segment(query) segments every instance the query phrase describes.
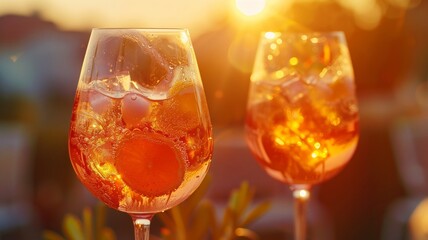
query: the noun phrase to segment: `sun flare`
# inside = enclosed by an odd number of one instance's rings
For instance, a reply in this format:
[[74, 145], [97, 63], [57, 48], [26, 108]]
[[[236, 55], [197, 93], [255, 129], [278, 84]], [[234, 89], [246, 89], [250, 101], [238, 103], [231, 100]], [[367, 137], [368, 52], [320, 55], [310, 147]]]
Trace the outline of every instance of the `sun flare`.
[[236, 6], [239, 11], [243, 14], [247, 16], [253, 16], [258, 14], [263, 11], [266, 5], [266, 1], [264, 0], [236, 0]]

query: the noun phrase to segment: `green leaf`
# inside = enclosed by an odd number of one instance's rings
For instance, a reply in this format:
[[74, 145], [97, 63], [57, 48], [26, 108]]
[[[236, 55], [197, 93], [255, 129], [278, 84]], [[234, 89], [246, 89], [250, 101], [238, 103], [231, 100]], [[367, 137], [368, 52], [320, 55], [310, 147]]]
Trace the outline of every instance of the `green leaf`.
[[250, 204], [254, 195], [254, 191], [252, 191], [250, 190], [248, 182], [243, 182], [241, 185], [240, 189], [238, 191], [238, 196], [237, 203], [235, 211], [237, 216], [242, 216], [247, 208]]
[[180, 208], [176, 207], [171, 209], [171, 213], [176, 224], [176, 239], [179, 240], [186, 240], [186, 228], [184, 220], [181, 214]]
[[206, 193], [209, 187], [211, 181], [211, 177], [210, 176], [206, 176], [199, 187], [196, 190], [188, 199], [178, 206], [181, 210], [181, 214], [183, 215], [183, 219], [189, 219], [191, 214], [192, 214], [193, 209], [194, 211], [198, 205], [201, 201]]
[[219, 229], [218, 235], [220, 238], [218, 239], [229, 239], [236, 226], [235, 227], [236, 220], [235, 222], [235, 217], [233, 209], [229, 207], [226, 207], [224, 211], [223, 221], [220, 228]]
[[234, 209], [238, 208], [236, 207], [238, 204], [239, 196], [237, 191], [232, 191], [232, 192], [229, 198], [228, 205], [229, 208], [234, 210]]
[[195, 213], [190, 224], [189, 229], [193, 229], [192, 230], [188, 232], [187, 236], [189, 240], [195, 240], [204, 239], [204, 235], [207, 235], [209, 228], [209, 209], [207, 209], [205, 204], [201, 203], [199, 207], [195, 209]]
[[43, 231], [42, 238], [44, 240], [66, 240], [63, 237], [56, 233], [52, 231], [46, 230], [47, 231]]
[[95, 228], [94, 226], [95, 239], [99, 240], [102, 236], [102, 232], [104, 228], [106, 219], [106, 206], [102, 203], [101, 202], [97, 204], [95, 208]]
[[212, 229], [212, 233], [213, 232], [217, 229], [218, 226], [217, 221], [216, 210], [215, 206], [208, 200], [204, 202], [205, 207], [207, 212], [208, 218], [208, 222]]
[[[258, 205], [251, 210], [248, 209], [253, 199], [255, 191], [250, 186], [247, 182], [243, 182], [238, 189], [232, 191], [230, 195], [222, 217], [221, 221], [217, 221], [216, 210], [212, 202], [208, 200], [202, 200], [208, 188], [209, 178], [207, 178], [197, 190], [185, 201], [181, 204], [163, 213], [157, 215], [166, 227], [162, 229], [168, 231], [162, 231], [163, 240], [197, 240], [206, 238], [208, 235], [210, 240], [231, 240], [244, 237], [251, 239], [257, 239], [257, 234], [249, 229], [243, 228], [247, 225], [253, 222], [263, 215], [270, 207], [270, 203], [263, 203]], [[239, 232], [243, 234], [238, 236]]]
[[91, 209], [86, 207], [83, 211], [83, 229], [84, 239], [87, 240], [93, 240], [93, 232], [92, 213]]
[[109, 228], [103, 228], [100, 235], [102, 237], [96, 240], [116, 240], [116, 237], [113, 230]]
[[259, 218], [269, 210], [271, 206], [271, 203], [269, 202], [263, 202], [255, 207], [247, 216], [243, 221], [242, 220], [241, 226], [244, 227], [248, 225], [253, 222]]
[[72, 240], [84, 240], [84, 235], [82, 231], [82, 225], [79, 219], [73, 215], [69, 214], [68, 213], [65, 217], [63, 224], [63, 230], [65, 235], [67, 239]]

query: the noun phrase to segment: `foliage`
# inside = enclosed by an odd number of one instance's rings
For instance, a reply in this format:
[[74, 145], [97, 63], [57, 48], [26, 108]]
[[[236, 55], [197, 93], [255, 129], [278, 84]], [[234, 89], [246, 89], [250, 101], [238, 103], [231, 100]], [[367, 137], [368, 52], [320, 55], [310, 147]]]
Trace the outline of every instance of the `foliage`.
[[241, 184], [240, 188], [232, 191], [227, 205], [224, 210], [223, 215], [220, 221], [217, 219], [216, 208], [208, 199], [202, 199], [208, 187], [209, 178], [207, 178], [194, 194], [187, 200], [181, 204], [163, 213], [157, 215], [165, 225], [161, 232], [163, 238], [167, 240], [199, 240], [203, 239], [220, 240], [247, 239], [258, 239], [257, 234], [246, 227], [264, 214], [270, 207], [270, 202], [264, 202], [250, 209], [250, 205], [254, 195], [254, 189], [250, 189], [249, 185], [246, 181]]
[[[246, 227], [264, 214], [270, 207], [270, 202], [264, 202], [250, 209], [250, 205], [252, 201], [255, 191], [249, 187], [248, 182], [243, 182], [239, 189], [233, 190], [223, 213], [221, 220], [218, 219], [215, 205], [208, 199], [203, 199], [209, 185], [210, 178], [208, 176], [198, 189], [183, 203], [165, 212], [154, 215], [160, 218], [164, 225], [161, 230], [162, 239], [169, 240], [199, 240], [203, 239], [218, 240], [248, 239], [255, 240], [259, 238], [256, 234]], [[82, 213], [82, 220], [71, 214], [67, 214], [63, 220], [63, 236], [50, 230], [43, 231], [43, 240], [117, 240], [113, 230], [105, 226], [106, 212], [106, 206], [101, 203], [95, 207], [95, 217], [90, 208], [85, 208]]]
[[63, 232], [64, 236], [49, 230], [44, 231], [42, 238], [44, 240], [116, 240], [116, 237], [112, 229], [105, 226], [106, 212], [106, 208], [104, 204], [100, 203], [95, 208], [95, 216], [91, 209], [87, 207], [83, 209], [82, 214], [82, 218], [81, 220], [76, 216], [72, 214], [68, 214], [64, 217], [62, 225]]

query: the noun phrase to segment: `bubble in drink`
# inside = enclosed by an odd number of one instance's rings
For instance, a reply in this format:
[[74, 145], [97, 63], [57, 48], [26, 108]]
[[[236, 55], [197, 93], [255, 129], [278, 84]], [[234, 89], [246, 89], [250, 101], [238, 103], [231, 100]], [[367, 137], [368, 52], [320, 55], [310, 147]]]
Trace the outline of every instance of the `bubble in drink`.
[[197, 101], [195, 101], [196, 97], [196, 90], [193, 86], [185, 87], [180, 86], [180, 91], [173, 97], [164, 101], [160, 105], [157, 109], [157, 115], [156, 128], [161, 129], [169, 135], [174, 136], [182, 136], [186, 135], [186, 132], [193, 129], [202, 123], [200, 119], [195, 113], [201, 111]]
[[90, 139], [91, 136], [103, 134], [105, 132], [104, 127], [105, 129], [105, 122], [101, 115], [99, 115], [92, 111], [82, 110], [81, 111], [81, 115], [76, 121], [76, 129], [79, 134], [85, 138], [83, 139]]

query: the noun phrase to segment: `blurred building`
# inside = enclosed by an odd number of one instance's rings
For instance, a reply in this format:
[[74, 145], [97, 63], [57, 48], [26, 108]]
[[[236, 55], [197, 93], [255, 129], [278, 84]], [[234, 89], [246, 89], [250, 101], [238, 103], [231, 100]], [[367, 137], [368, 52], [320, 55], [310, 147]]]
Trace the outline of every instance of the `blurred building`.
[[[16, 209], [19, 213], [2, 214], [0, 222], [7, 221], [9, 230], [16, 230], [23, 226], [58, 226], [63, 213], [63, 205], [66, 200], [69, 188], [73, 180], [68, 159], [67, 142], [68, 127], [74, 95], [88, 34], [75, 32], [62, 32], [53, 23], [44, 21], [37, 15], [26, 17], [12, 15], [0, 16], [0, 127], [0, 136], [4, 147], [1, 159], [1, 176], [9, 176], [9, 181], [20, 183], [12, 189], [2, 189], [2, 197], [0, 204], [1, 209], [14, 209], [8, 206], [8, 202], [25, 202], [24, 209]], [[16, 227], [9, 221], [12, 216], [21, 216], [23, 220], [17, 221]], [[18, 155], [5, 154], [16, 148], [23, 150], [17, 150]], [[18, 188], [26, 191], [19, 194], [15, 194]], [[14, 146], [10, 145], [15, 142]]]

